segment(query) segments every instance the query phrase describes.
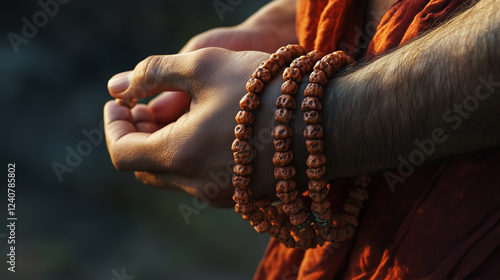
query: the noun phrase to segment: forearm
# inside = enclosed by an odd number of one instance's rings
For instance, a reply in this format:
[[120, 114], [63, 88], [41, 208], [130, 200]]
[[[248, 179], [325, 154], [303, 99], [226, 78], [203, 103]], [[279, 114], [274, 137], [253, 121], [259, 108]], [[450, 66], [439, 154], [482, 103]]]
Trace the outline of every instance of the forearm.
[[280, 41], [282, 45], [284, 45], [297, 42], [298, 40], [296, 35], [295, 26], [296, 4], [296, 0], [274, 0], [262, 8], [238, 26], [238, 28], [259, 29], [266, 32], [270, 32], [274, 34], [276, 39]]
[[[411, 42], [399, 49], [357, 69], [348, 70], [346, 74], [330, 82], [325, 89], [324, 120], [325, 142], [329, 171], [326, 177], [331, 178], [369, 174], [397, 166], [401, 157], [408, 159], [414, 151], [420, 150], [427, 161], [490, 148], [500, 144], [500, 48], [500, 2], [493, 0], [483, 0], [446, 24]], [[427, 145], [422, 149], [422, 142]]]

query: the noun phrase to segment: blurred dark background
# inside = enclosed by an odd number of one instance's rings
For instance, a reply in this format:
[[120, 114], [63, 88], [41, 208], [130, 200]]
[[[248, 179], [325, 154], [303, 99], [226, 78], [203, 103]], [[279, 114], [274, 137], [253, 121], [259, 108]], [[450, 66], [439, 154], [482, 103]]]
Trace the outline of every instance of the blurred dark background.
[[[192, 1], [145, 0], [139, 1], [58, 0], [63, 2], [54, 16], [48, 16], [46, 21], [26, 43], [19, 43], [17, 53], [11, 42], [13, 33], [22, 37], [23, 17], [32, 23], [35, 17], [39, 24], [44, 22], [39, 1], [3, 1], [0, 11], [1, 30], [0, 51], [0, 112], [4, 128], [0, 142], [3, 176], [7, 177], [7, 163], [16, 163], [16, 274], [7, 271], [7, 180], [0, 189], [0, 279], [72, 280], [120, 280], [113, 272], [123, 276], [122, 269], [137, 280], [162, 279], [251, 279], [268, 241], [267, 236], [256, 234], [248, 223], [230, 209], [204, 208], [187, 223], [178, 208], [181, 203], [193, 207], [193, 199], [187, 195], [154, 189], [137, 182], [131, 172], [117, 172], [111, 164], [104, 141], [98, 141], [103, 104], [110, 98], [105, 87], [109, 78], [119, 72], [132, 69], [140, 61], [151, 54], [175, 54], [192, 36], [211, 28], [238, 24], [268, 2], [264, 0], [243, 1], [219, 17], [213, 5], [215, 1]], [[67, 155], [79, 149], [85, 153], [79, 161], [73, 157], [72, 167], [65, 162]], [[66, 172], [59, 179], [54, 170], [55, 162], [66, 166]], [[94, 132], [95, 140], [90, 146], [85, 132]]]

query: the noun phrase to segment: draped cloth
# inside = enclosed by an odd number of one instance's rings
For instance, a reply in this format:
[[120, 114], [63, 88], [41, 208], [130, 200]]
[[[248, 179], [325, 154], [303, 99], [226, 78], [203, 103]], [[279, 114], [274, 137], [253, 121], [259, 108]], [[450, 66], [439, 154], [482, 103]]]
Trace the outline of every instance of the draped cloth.
[[[390, 184], [382, 174], [374, 176], [369, 188], [371, 198], [365, 205], [355, 237], [342, 243], [330, 243], [305, 251], [298, 249], [289, 249], [272, 238], [253, 279], [438, 279], [442, 280], [483, 279], [500, 279], [500, 150], [458, 156], [450, 159], [425, 163], [416, 167], [408, 166], [402, 183]], [[297, 30], [300, 43], [309, 50], [318, 49], [325, 53], [341, 49], [352, 55], [367, 32], [370, 24], [363, 24], [366, 0], [299, 0], [297, 15]], [[401, 45], [445, 20], [465, 2], [458, 0], [401, 0], [395, 2], [383, 17], [367, 48], [365, 57], [372, 57]], [[329, 197], [335, 212], [340, 211], [350, 179], [338, 179], [333, 182]], [[401, 175], [396, 169], [391, 174]]]

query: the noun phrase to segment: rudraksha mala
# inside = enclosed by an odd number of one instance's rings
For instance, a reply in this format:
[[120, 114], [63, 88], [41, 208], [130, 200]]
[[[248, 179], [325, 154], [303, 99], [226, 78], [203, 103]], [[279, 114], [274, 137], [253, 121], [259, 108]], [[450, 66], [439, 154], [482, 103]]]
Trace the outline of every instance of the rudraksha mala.
[[[311, 248], [326, 241], [339, 242], [351, 237], [358, 223], [357, 218], [362, 206], [362, 201], [369, 197], [365, 188], [369, 182], [369, 178], [363, 177], [355, 180], [355, 186], [349, 189], [349, 198], [344, 206], [345, 213], [339, 216], [331, 216], [330, 204], [327, 198], [328, 190], [327, 183], [322, 177], [325, 171], [326, 158], [323, 152], [323, 133], [321, 125], [321, 99], [323, 95], [323, 87], [334, 72], [354, 61], [342, 52], [337, 52], [324, 56], [319, 50], [307, 53], [300, 45], [289, 45], [281, 48], [267, 60], [261, 63], [246, 85], [247, 93], [240, 101], [240, 110], [235, 118], [238, 124], [235, 129], [236, 138], [233, 142], [232, 149], [235, 163], [232, 181], [235, 191], [233, 199], [236, 203], [235, 211], [243, 215], [259, 233], [266, 232], [283, 243], [286, 247]], [[275, 120], [279, 123], [272, 133], [276, 153], [273, 158], [275, 178], [279, 180], [276, 185], [276, 195], [281, 201], [278, 207], [272, 206], [269, 199], [254, 200], [249, 185], [253, 171], [252, 161], [253, 157], [252, 145], [249, 139], [252, 135], [251, 125], [255, 119], [253, 113], [260, 105], [259, 96], [268, 82], [275, 76], [284, 65], [293, 61], [284, 72], [281, 93], [276, 102]], [[310, 83], [304, 92], [305, 98], [301, 106], [307, 126], [304, 132], [306, 147], [310, 154], [306, 163], [308, 167], [306, 174], [310, 180], [308, 184], [311, 210], [306, 209], [303, 196], [296, 188], [296, 183], [293, 179], [296, 170], [291, 164], [293, 157], [291, 146], [293, 131], [288, 125], [296, 105], [294, 97], [298, 90], [298, 82], [314, 68], [309, 78]]]

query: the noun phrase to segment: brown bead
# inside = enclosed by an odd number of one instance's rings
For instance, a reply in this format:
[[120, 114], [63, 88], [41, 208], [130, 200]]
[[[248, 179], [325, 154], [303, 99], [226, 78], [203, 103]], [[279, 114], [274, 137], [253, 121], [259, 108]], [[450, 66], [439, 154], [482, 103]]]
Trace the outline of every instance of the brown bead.
[[345, 224], [342, 218], [342, 214], [336, 213], [337, 214], [332, 214], [330, 218], [332, 222], [333, 225], [338, 227], [346, 225]]
[[346, 231], [346, 239], [350, 239], [353, 238], [353, 237], [355, 233], [356, 229], [353, 225], [347, 224], [344, 228]]
[[292, 96], [296, 94], [298, 90], [298, 84], [295, 82], [291, 80], [287, 80], [283, 82], [281, 86], [281, 93], [283, 94], [287, 94], [292, 95]]
[[242, 124], [238, 124], [235, 128], [234, 133], [236, 138], [243, 140], [246, 139], [250, 138], [252, 134], [252, 130], [251, 126], [246, 125]]
[[314, 50], [307, 53], [307, 57], [309, 58], [312, 63], [313, 64], [320, 60], [324, 55], [321, 51], [317, 50]]
[[304, 111], [309, 111], [313, 110], [320, 111], [322, 110], [322, 106], [321, 101], [319, 98], [315, 97], [305, 97], [301, 105], [301, 110]]
[[291, 64], [290, 63], [290, 68], [299, 68], [301, 73], [305, 74], [306, 73], [310, 71], [311, 71], [312, 65], [313, 65], [311, 61], [307, 56], [303, 55], [293, 60]]
[[263, 208], [264, 214], [269, 219], [274, 217], [279, 214], [277, 210], [276, 207], [272, 206], [268, 206]]
[[358, 226], [358, 217], [352, 215], [346, 213], [342, 214], [343, 223], [347, 224], [350, 224], [356, 227]]
[[306, 54], [306, 50], [300, 45], [296, 44], [290, 44], [285, 47], [290, 48], [294, 56], [297, 57]]
[[325, 188], [318, 192], [309, 192], [309, 196], [313, 201], [318, 203], [324, 201], [328, 193], [328, 189], [326, 188]]
[[292, 179], [288, 179], [290, 180], [281, 180], [277, 182], [276, 187], [276, 192], [284, 193], [289, 192], [295, 189], [296, 185], [296, 181]]
[[240, 110], [235, 117], [235, 119], [239, 125], [240, 124], [250, 125], [254, 122], [255, 118], [253, 114], [250, 111]]
[[355, 62], [355, 61], [352, 57], [345, 55], [344, 59], [344, 63], [346, 66]]
[[320, 236], [322, 238], [327, 241], [331, 241], [330, 240], [328, 237], [332, 231], [333, 230], [333, 226], [331, 224], [327, 224], [327, 225], [320, 227], [318, 227], [318, 233]]
[[246, 189], [251, 180], [250, 177], [246, 176], [242, 176], [237, 174], [233, 174], [232, 179], [232, 183], [235, 188]]
[[236, 203], [235, 207], [235, 211], [236, 213], [245, 214], [252, 212], [255, 208], [255, 205], [253, 201], [250, 202], [246, 204], [240, 204]]
[[285, 152], [275, 152], [275, 153], [272, 160], [274, 165], [277, 166], [285, 166], [290, 164], [293, 159], [293, 152], [290, 150], [289, 150]]
[[283, 67], [284, 66], [286, 62], [284, 56], [278, 53], [274, 53], [270, 56], [269, 60], [270, 59], [276, 62], [279, 66], [279, 67]]
[[308, 215], [304, 210], [300, 210], [297, 214], [293, 214], [289, 216], [290, 222], [292, 225], [297, 226], [304, 224], [307, 221]]
[[236, 164], [247, 164], [251, 162], [253, 158], [253, 152], [251, 151], [247, 152], [242, 152], [244, 153], [235, 152], [233, 153], [233, 157]]
[[297, 83], [299, 83], [300, 82], [302, 78], [301, 71], [299, 68], [291, 67], [289, 67], [285, 69], [282, 76], [283, 77], [283, 81], [291, 80]]
[[240, 101], [239, 105], [242, 110], [256, 110], [259, 108], [260, 104], [260, 100], [258, 96], [255, 93], [249, 92], [248, 93], [244, 95]]
[[356, 216], [359, 216], [361, 209], [362, 205], [360, 201], [352, 199], [348, 199], [344, 204], [344, 211], [349, 214]]
[[272, 237], [276, 238], [279, 235], [280, 231], [280, 227], [276, 225], [272, 225], [272, 227], [271, 225], [268, 231], [268, 234]]
[[252, 148], [252, 146], [248, 140], [236, 139], [235, 139], [232, 144], [231, 148], [233, 152], [238, 152], [242, 153], [243, 152], [247, 152], [251, 150]]
[[244, 189], [240, 189], [236, 188], [233, 197], [232, 197], [235, 202], [239, 204], [246, 204], [250, 201], [252, 193], [250, 188]]
[[306, 139], [306, 147], [309, 153], [313, 154], [322, 153], [323, 151], [323, 147], [324, 143], [322, 139]]
[[306, 164], [308, 167], [313, 168], [317, 168], [325, 164], [326, 162], [326, 156], [322, 153], [320, 154], [310, 154], [307, 159]]
[[322, 86], [324, 86], [327, 82], [326, 74], [321, 70], [319, 69], [315, 69], [309, 76], [309, 82], [312, 83], [316, 83]]
[[275, 111], [275, 118], [276, 122], [283, 124], [288, 124], [293, 114], [291, 110], [283, 108], [281, 108]]
[[277, 99], [276, 103], [276, 107], [278, 108], [295, 109], [296, 107], [296, 102], [294, 98], [290, 95], [286, 94], [281, 94]]
[[354, 61], [353, 59], [342, 51], [341, 50], [337, 50], [339, 51], [334, 52], [339, 58], [341, 61], [341, 67], [344, 67], [351, 63], [355, 62]]
[[233, 172], [239, 175], [244, 176], [249, 175], [253, 173], [253, 165], [251, 164], [236, 164], [233, 168]]
[[249, 213], [243, 214], [242, 217], [244, 220], [253, 221], [253, 222], [262, 220], [264, 217], [264, 213], [258, 209], [253, 209], [255, 210]]
[[303, 202], [301, 198], [296, 198], [296, 199], [288, 203], [283, 203], [283, 210], [286, 214], [290, 214], [288, 215], [299, 213], [297, 212], [303, 208]]
[[369, 197], [369, 195], [366, 189], [362, 187], [350, 187], [348, 191], [350, 197], [357, 200], [362, 201], [367, 200]]
[[321, 125], [307, 125], [305, 129], [304, 130], [303, 136], [306, 138], [311, 139], [322, 138], [323, 136], [323, 130]]
[[280, 232], [278, 235], [278, 239], [281, 241], [285, 241], [289, 239], [290, 237], [290, 231], [287, 229], [283, 227], [281, 227]]
[[285, 225], [288, 221], [288, 216], [283, 212], [282, 207], [283, 203], [279, 203], [277, 208], [276, 208], [278, 211], [278, 215], [272, 219], [272, 223], [274, 224], [281, 225]]
[[314, 69], [318, 69], [322, 70], [325, 74], [326, 78], [329, 79], [332, 75], [334, 73], [332, 65], [324, 61], [320, 60], [318, 61], [317, 61], [314, 67]]
[[[332, 211], [330, 207], [328, 210], [327, 208], [324, 212], [318, 213], [315, 214], [317, 215], [319, 219], [324, 220], [329, 220], [331, 216]], [[327, 200], [326, 198], [323, 202], [327, 201]], [[313, 201], [312, 203], [314, 203]]]
[[308, 189], [309, 191], [318, 192], [327, 187], [327, 181], [323, 179], [318, 179], [320, 180], [309, 180], [308, 187]]
[[326, 168], [324, 165], [317, 168], [307, 168], [306, 170], [306, 174], [309, 179], [321, 179], [321, 178], [324, 174], [326, 170]]
[[254, 78], [250, 78], [252, 79], [249, 79], [246, 85], [246, 89], [249, 93], [250, 92], [258, 94], [262, 92], [265, 86], [265, 85], [261, 80]]
[[334, 230], [336, 234], [335, 241], [333, 242], [341, 242], [346, 240], [347, 238], [347, 232], [345, 228], [346, 227], [341, 227], [337, 228], [334, 228]]
[[265, 61], [264, 61], [260, 64], [258, 68], [263, 68], [267, 69], [271, 72], [272, 76], [275, 76], [280, 69], [280, 67], [274, 60], [270, 59], [269, 59]]
[[285, 60], [285, 63], [290, 62], [291, 62], [292, 59], [294, 55], [293, 54], [292, 49], [285, 46], [280, 48], [276, 51], [276, 54], [282, 55]]
[[321, 202], [311, 202], [311, 210], [318, 214], [323, 213], [324, 213], [329, 209], [331, 205], [328, 199], [326, 199]]
[[271, 200], [268, 198], [263, 198], [256, 201], [254, 202], [256, 202], [256, 206], [260, 208], [263, 208], [267, 206], [271, 205]]
[[293, 190], [289, 192], [283, 192], [278, 193], [277, 191], [276, 196], [284, 203], [289, 203], [293, 201], [297, 198], [298, 194], [298, 190]]
[[321, 115], [318, 111], [313, 110], [311, 111], [304, 112], [303, 117], [304, 122], [309, 125], [312, 124], [320, 124], [322, 120]]
[[323, 88], [321, 85], [313, 83], [309, 83], [304, 91], [304, 96], [308, 97], [309, 96], [314, 97], [323, 98], [324, 94]]
[[290, 146], [291, 146], [292, 138], [288, 137], [290, 138], [279, 139], [275, 139], [273, 140], [273, 144], [277, 152], [278, 151], [283, 152], [289, 150]]
[[262, 233], [267, 231], [269, 229], [270, 225], [269, 221], [266, 219], [262, 219], [258, 224], [254, 226], [254, 228], [258, 233]]
[[280, 167], [275, 167], [274, 170], [274, 175], [276, 179], [286, 180], [292, 178], [295, 174], [295, 167], [293, 166], [284, 166]]
[[258, 67], [252, 75], [252, 77], [260, 80], [265, 83], [269, 82], [272, 78], [272, 74], [270, 70], [266, 68], [264, 68]]
[[275, 139], [281, 139], [288, 138], [292, 136], [293, 136], [293, 129], [287, 125], [283, 124], [278, 124], [273, 130], [271, 134], [271, 136]]
[[[258, 225], [260, 221], [265, 217], [263, 215], [262, 218], [257, 220], [252, 220], [250, 219], [249, 221], [251, 225], [251, 226], [255, 227], [254, 226]], [[254, 209], [253, 213], [254, 212], [256, 212], [256, 211], [260, 212], [260, 210], [258, 209]]]
[[336, 71], [343, 67], [343, 61], [339, 53], [335, 52], [327, 55], [322, 58], [321, 61], [323, 61], [331, 65], [332, 66], [334, 71]]
[[294, 239], [290, 237], [288, 240], [282, 242], [282, 244], [286, 246], [288, 248], [296, 248], [296, 244]]
[[316, 233], [313, 227], [308, 227], [301, 230], [299, 230], [300, 237], [304, 239], [311, 239], [315, 237]]

